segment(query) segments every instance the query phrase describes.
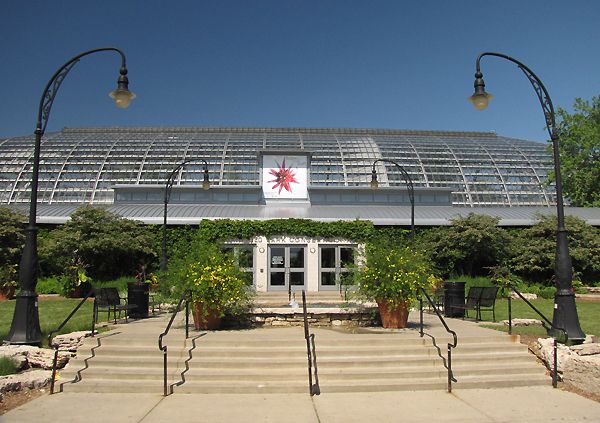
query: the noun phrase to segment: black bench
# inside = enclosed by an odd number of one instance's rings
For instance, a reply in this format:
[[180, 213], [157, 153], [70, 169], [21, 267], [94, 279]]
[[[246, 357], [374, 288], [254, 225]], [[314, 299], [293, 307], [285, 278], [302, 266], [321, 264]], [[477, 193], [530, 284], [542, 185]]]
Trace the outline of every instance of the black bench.
[[113, 312], [114, 323], [118, 322], [117, 321], [116, 313], [119, 312], [119, 318], [121, 318], [121, 312], [125, 312], [125, 319], [127, 323], [129, 311], [138, 307], [136, 305], [127, 303], [127, 298], [120, 297], [117, 288], [97, 288], [94, 290], [95, 296], [94, 308], [95, 307], [94, 312], [96, 323], [98, 319], [98, 312], [101, 308], [107, 311], [107, 320], [110, 320], [110, 313]]
[[476, 311], [476, 319], [477, 321], [481, 320], [481, 311], [492, 311], [493, 315], [493, 320], [495, 323], [495, 302], [499, 288], [494, 286], [490, 287], [482, 287], [474, 286], [469, 288], [469, 290], [465, 299], [465, 304], [462, 306], [453, 306], [465, 310], [465, 314], [468, 318], [468, 310], [472, 310]]

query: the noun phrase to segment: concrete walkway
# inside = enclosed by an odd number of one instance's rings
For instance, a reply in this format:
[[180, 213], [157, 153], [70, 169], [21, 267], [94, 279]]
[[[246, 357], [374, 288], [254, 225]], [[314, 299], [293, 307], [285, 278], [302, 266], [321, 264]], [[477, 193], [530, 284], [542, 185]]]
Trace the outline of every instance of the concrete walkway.
[[0, 417], [0, 423], [19, 423], [49, 421], [94, 423], [99, 422], [189, 423], [234, 422], [294, 423], [413, 422], [510, 423], [525, 422], [531, 423], [564, 422], [600, 422], [600, 404], [573, 394], [547, 387], [484, 390], [468, 389], [450, 394], [438, 391], [331, 394], [311, 398], [308, 394], [264, 394], [260, 395], [248, 394], [177, 394], [166, 397], [150, 394], [92, 394], [66, 393], [38, 398]]
[[[155, 394], [61, 393], [36, 399], [1, 416], [0, 422], [21, 423], [46, 421], [102, 423], [135, 422], [221, 422], [278, 422], [320, 423], [383, 422], [495, 422], [600, 422], [600, 404], [571, 393], [551, 388], [549, 379], [548, 386], [515, 388], [481, 389], [455, 389], [451, 395], [443, 391], [418, 391], [363, 393], [332, 393], [311, 397], [307, 394], [192, 394], [176, 393], [167, 397]], [[460, 336], [497, 336], [498, 332], [482, 328], [472, 322], [449, 318], [448, 323]], [[156, 337], [164, 328], [165, 322], [162, 317], [117, 326], [117, 330], [130, 331], [137, 325], [149, 331], [153, 319], [156, 323]], [[445, 333], [434, 316], [426, 315], [426, 324], [430, 333], [440, 337]], [[418, 314], [410, 314], [411, 328], [418, 322]], [[327, 336], [325, 331], [316, 331], [318, 336]]]

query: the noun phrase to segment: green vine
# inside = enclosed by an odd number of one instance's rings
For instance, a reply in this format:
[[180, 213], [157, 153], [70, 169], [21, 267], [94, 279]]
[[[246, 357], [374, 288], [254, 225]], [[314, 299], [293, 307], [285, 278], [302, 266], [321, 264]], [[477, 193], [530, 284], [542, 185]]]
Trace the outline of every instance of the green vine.
[[359, 220], [347, 222], [343, 221], [331, 222], [322, 222], [303, 219], [283, 219], [263, 221], [251, 220], [235, 220], [225, 219], [210, 221], [206, 220], [201, 223], [197, 234], [199, 238], [209, 242], [217, 242], [235, 239], [251, 239], [257, 236], [271, 237], [276, 236], [302, 236], [314, 238], [330, 239], [341, 238], [357, 242], [366, 242], [375, 236], [376, 230], [372, 222]]

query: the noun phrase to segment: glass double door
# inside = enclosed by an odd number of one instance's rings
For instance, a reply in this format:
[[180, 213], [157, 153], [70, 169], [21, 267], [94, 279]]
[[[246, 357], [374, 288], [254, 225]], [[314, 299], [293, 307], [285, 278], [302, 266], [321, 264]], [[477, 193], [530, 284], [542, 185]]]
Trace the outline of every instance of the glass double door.
[[269, 291], [276, 291], [278, 290], [285, 291], [289, 290], [298, 291], [305, 289], [306, 283], [306, 271], [305, 267], [306, 257], [306, 246], [269, 246]]

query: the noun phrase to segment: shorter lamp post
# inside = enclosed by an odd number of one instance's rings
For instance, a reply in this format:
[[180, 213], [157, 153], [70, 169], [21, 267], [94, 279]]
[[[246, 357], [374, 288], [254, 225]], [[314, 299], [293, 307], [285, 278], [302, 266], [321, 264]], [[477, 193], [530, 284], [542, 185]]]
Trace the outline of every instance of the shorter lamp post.
[[161, 260], [160, 265], [161, 271], [167, 271], [167, 220], [168, 204], [174, 182], [175, 175], [188, 163], [196, 161], [202, 161], [204, 164], [204, 173], [202, 186], [203, 190], [208, 190], [210, 186], [208, 170], [208, 163], [202, 159], [189, 159], [181, 163], [171, 172], [166, 181], [164, 193], [164, 203], [163, 226], [162, 231], [163, 237], [162, 241]]
[[387, 159], [378, 159], [373, 162], [372, 167], [372, 178], [370, 183], [371, 187], [375, 189], [379, 187], [376, 170], [376, 164], [379, 162], [385, 162], [390, 163], [396, 166], [399, 170], [407, 186], [411, 207], [411, 239], [414, 239], [415, 233], [415, 217], [414, 188], [412, 180], [410, 176], [403, 167], [393, 160]]
[[480, 62], [483, 56], [492, 56], [505, 59], [517, 65], [525, 75], [533, 86], [542, 108], [546, 122], [546, 126], [552, 142], [553, 149], [555, 180], [557, 216], [557, 230], [555, 276], [557, 290], [554, 303], [553, 327], [566, 329], [569, 341], [578, 342], [585, 340], [585, 335], [580, 327], [572, 284], [572, 261], [569, 253], [568, 236], [564, 221], [564, 208], [562, 190], [562, 182], [560, 166], [559, 137], [556, 127], [555, 114], [552, 101], [547, 90], [537, 75], [523, 63], [509, 56], [500, 53], [486, 52], [479, 55], [476, 60], [476, 69], [474, 86], [475, 92], [469, 99], [478, 110], [483, 110], [487, 108], [489, 101], [493, 96], [485, 91], [485, 85], [480, 68]]
[[38, 275], [37, 228], [36, 222], [37, 212], [37, 197], [40, 160], [41, 140], [45, 132], [52, 106], [58, 90], [69, 72], [81, 58], [95, 53], [107, 51], [117, 52], [121, 58], [120, 75], [117, 81], [117, 89], [108, 94], [115, 100], [117, 108], [127, 108], [136, 95], [129, 91], [126, 62], [126, 58], [123, 52], [117, 48], [109, 47], [87, 51], [72, 58], [60, 67], [49, 80], [42, 94], [39, 105], [35, 135], [34, 154], [32, 171], [29, 219], [24, 246], [19, 268], [19, 283], [20, 291], [17, 295], [15, 308], [11, 327], [6, 341], [12, 344], [21, 344], [36, 345], [41, 343], [41, 334], [38, 309], [38, 296], [36, 290]]

